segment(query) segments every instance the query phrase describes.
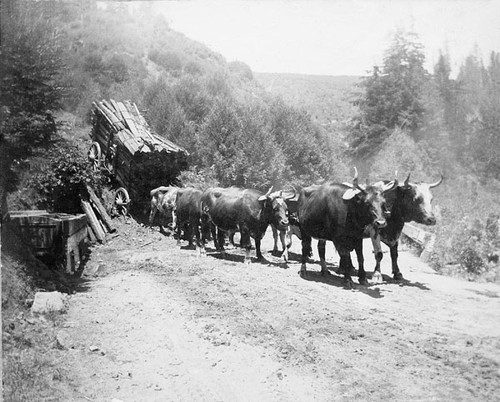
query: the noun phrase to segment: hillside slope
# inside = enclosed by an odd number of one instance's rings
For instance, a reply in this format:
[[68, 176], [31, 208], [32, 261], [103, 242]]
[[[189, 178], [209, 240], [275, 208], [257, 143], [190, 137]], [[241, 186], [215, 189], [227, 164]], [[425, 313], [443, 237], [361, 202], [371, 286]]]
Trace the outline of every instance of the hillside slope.
[[350, 117], [354, 114], [355, 109], [349, 102], [352, 96], [351, 93], [355, 90], [355, 86], [359, 81], [359, 77], [351, 76], [326, 76], [295, 74], [267, 73], [254, 72], [255, 79], [263, 86], [265, 90], [274, 95], [279, 95], [287, 102], [297, 107], [303, 108], [309, 112], [316, 121], [323, 125], [327, 126], [337, 122], [341, 122]]

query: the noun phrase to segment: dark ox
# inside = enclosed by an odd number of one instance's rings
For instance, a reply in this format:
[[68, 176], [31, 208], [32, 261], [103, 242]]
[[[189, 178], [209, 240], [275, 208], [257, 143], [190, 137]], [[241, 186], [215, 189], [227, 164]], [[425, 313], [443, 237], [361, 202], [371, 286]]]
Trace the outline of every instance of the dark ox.
[[162, 186], [150, 191], [151, 198], [151, 204], [149, 220], [149, 225], [152, 227], [156, 214], [159, 213], [159, 221], [160, 231], [163, 231], [162, 221], [172, 220], [172, 226], [175, 227], [175, 212], [174, 214], [176, 196], [179, 189], [179, 187], [173, 186]]
[[[212, 188], [205, 191], [201, 199], [202, 209], [202, 219], [203, 233], [207, 233], [210, 229], [214, 235], [214, 240], [217, 249], [224, 253], [224, 232], [240, 231], [240, 246], [245, 248], [245, 262], [250, 263], [251, 236], [255, 241], [256, 255], [259, 260], [263, 258], [260, 250], [261, 240], [264, 235], [269, 224], [274, 224], [280, 229], [286, 229], [288, 222], [287, 208], [283, 198], [279, 192], [271, 194], [271, 188], [265, 195], [256, 190], [233, 188]], [[212, 225], [218, 228], [216, 237]]]
[[184, 230], [185, 236], [189, 243], [190, 248], [193, 244], [193, 234], [196, 239], [196, 248], [199, 254], [204, 254], [205, 250], [202, 244], [202, 237], [200, 232], [201, 214], [201, 199], [203, 192], [200, 190], [193, 188], [182, 188], [177, 191], [175, 212], [176, 216], [177, 244], [180, 245], [181, 235], [181, 230]]
[[[319, 239], [318, 246], [322, 276], [328, 273], [325, 260], [325, 251], [326, 241], [332, 241], [340, 256], [340, 270], [343, 274], [347, 286], [352, 287], [351, 270], [353, 266], [349, 252], [358, 247], [362, 241], [365, 228], [369, 225], [379, 228], [386, 226], [386, 220], [384, 214], [384, 202], [383, 192], [395, 186], [394, 182], [381, 187], [368, 186], [365, 190], [358, 185], [356, 171], [353, 188], [345, 184], [332, 184], [316, 185], [305, 188], [301, 191], [298, 202], [298, 218], [302, 236], [302, 258], [301, 275], [306, 275], [306, 261], [311, 251], [311, 238]], [[361, 264], [357, 275], [361, 284], [367, 284], [365, 269]]]
[[[367, 233], [371, 236], [376, 260], [376, 264], [373, 276], [373, 280], [377, 282], [382, 281], [382, 276], [380, 270], [380, 263], [383, 257], [380, 241], [384, 243], [390, 248], [390, 252], [392, 263], [392, 271], [394, 280], [401, 280], [403, 277], [398, 266], [398, 247], [399, 241], [405, 222], [413, 221], [425, 225], [436, 225], [436, 219], [431, 204], [433, 196], [430, 190], [442, 183], [443, 177], [434, 183], [411, 183], [409, 174], [404, 183], [384, 192], [384, 197], [386, 201], [386, 206], [389, 212], [387, 219], [387, 225], [383, 228], [378, 229], [371, 226], [367, 227]], [[358, 261], [363, 261], [362, 249], [356, 249]], [[378, 182], [373, 185], [382, 189], [388, 182]]]

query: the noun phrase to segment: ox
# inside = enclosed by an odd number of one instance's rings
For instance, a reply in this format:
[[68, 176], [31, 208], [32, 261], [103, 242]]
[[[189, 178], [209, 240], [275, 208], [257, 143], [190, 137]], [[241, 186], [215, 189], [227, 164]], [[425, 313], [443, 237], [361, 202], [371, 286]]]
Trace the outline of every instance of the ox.
[[224, 253], [224, 232], [239, 231], [241, 236], [240, 246], [245, 248], [245, 263], [250, 263], [251, 237], [255, 240], [256, 255], [259, 260], [263, 258], [260, 248], [261, 240], [264, 235], [269, 224], [273, 224], [283, 231], [288, 225], [288, 214], [286, 204], [280, 193], [271, 194], [271, 188], [265, 195], [256, 190], [231, 187], [232, 188], [210, 188], [204, 192], [201, 200], [202, 208], [202, 225], [204, 235], [210, 228], [215, 236], [214, 227], [218, 228], [218, 232], [214, 239], [217, 249]]
[[180, 245], [181, 237], [181, 230], [184, 229], [185, 237], [189, 242], [189, 246], [191, 247], [193, 243], [193, 235], [196, 237], [196, 248], [199, 254], [204, 254], [205, 249], [201, 246], [202, 238], [200, 233], [201, 211], [201, 199], [203, 192], [200, 190], [193, 188], [183, 188], [178, 190], [175, 203], [176, 224], [177, 236], [177, 245]]
[[[307, 258], [311, 251], [311, 238], [319, 239], [318, 246], [322, 276], [327, 273], [325, 258], [326, 241], [332, 241], [340, 257], [340, 270], [344, 275], [345, 282], [348, 287], [352, 287], [351, 270], [353, 266], [349, 252], [358, 247], [362, 241], [365, 228], [370, 224], [379, 229], [387, 225], [383, 210], [385, 201], [382, 193], [395, 186], [395, 182], [388, 183], [381, 187], [369, 186], [363, 189], [358, 184], [356, 169], [352, 188], [345, 184], [331, 184], [315, 185], [302, 189], [298, 202], [298, 216], [302, 239], [302, 257], [301, 276], [306, 275], [306, 264]], [[361, 264], [358, 273], [359, 283], [365, 285], [367, 282], [365, 269]]]
[[159, 213], [159, 221], [160, 231], [163, 231], [162, 220], [164, 219], [168, 221], [169, 216], [172, 220], [172, 225], [175, 229], [175, 203], [177, 192], [179, 188], [175, 186], [161, 186], [150, 191], [151, 199], [151, 204], [149, 222], [150, 227], [152, 227], [156, 214]]
[[[392, 262], [392, 271], [394, 280], [401, 280], [403, 277], [398, 266], [398, 247], [399, 241], [405, 222], [415, 221], [415, 222], [426, 225], [436, 225], [436, 219], [432, 211], [432, 198], [431, 189], [442, 183], [443, 176], [437, 182], [431, 183], [411, 183], [409, 174], [404, 183], [384, 192], [387, 207], [390, 213], [387, 219], [387, 225], [383, 228], [375, 228], [372, 226], [367, 227], [367, 232], [370, 236], [372, 240], [376, 261], [373, 279], [376, 283], [382, 281], [382, 276], [380, 270], [380, 263], [383, 257], [380, 241], [386, 244], [390, 249], [390, 254]], [[355, 249], [359, 261], [363, 261], [362, 249]], [[387, 182], [378, 182], [373, 185], [381, 188], [385, 186]]]
[[298, 203], [298, 196], [296, 195], [293, 197], [286, 197], [285, 200], [287, 206], [289, 217], [289, 225], [287, 230], [279, 230], [275, 225], [271, 225], [274, 243], [272, 254], [279, 254], [278, 247], [278, 238], [281, 243], [282, 249], [282, 255], [285, 261], [288, 262], [288, 251], [292, 244], [292, 236], [294, 235], [301, 240], [300, 228], [299, 228], [297, 215]]

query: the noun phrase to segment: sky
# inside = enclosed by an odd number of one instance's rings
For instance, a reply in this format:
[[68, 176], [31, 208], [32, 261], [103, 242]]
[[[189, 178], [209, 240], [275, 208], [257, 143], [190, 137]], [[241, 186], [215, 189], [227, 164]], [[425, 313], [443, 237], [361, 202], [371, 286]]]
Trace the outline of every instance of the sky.
[[391, 35], [398, 29], [416, 32], [424, 46], [427, 70], [432, 71], [441, 51], [449, 54], [452, 66], [452, 75], [456, 74], [464, 59], [477, 48], [487, 64], [490, 51], [500, 51], [500, 0], [308, 0], [193, 0], [189, 1], [155, 1], [158, 12], [164, 15], [171, 28], [206, 45], [230, 61], [238, 60], [248, 64], [253, 71], [326, 75], [365, 75], [376, 65], [380, 65], [385, 51], [389, 46]]

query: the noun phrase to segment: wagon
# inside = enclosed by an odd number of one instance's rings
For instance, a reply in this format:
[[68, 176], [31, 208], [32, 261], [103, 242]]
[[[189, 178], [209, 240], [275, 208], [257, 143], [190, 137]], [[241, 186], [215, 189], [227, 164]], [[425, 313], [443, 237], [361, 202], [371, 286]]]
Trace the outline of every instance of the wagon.
[[88, 158], [95, 170], [101, 170], [111, 178], [115, 188], [114, 195], [114, 206], [116, 210], [124, 214], [128, 213], [131, 207], [138, 211], [146, 212], [150, 198], [150, 191], [159, 186], [173, 184], [181, 171], [187, 169], [187, 162], [188, 152], [183, 148], [153, 132], [135, 104], [129, 101], [121, 102], [103, 100], [99, 102], [93, 102], [92, 113], [92, 126], [91, 137], [92, 141], [88, 153]]

